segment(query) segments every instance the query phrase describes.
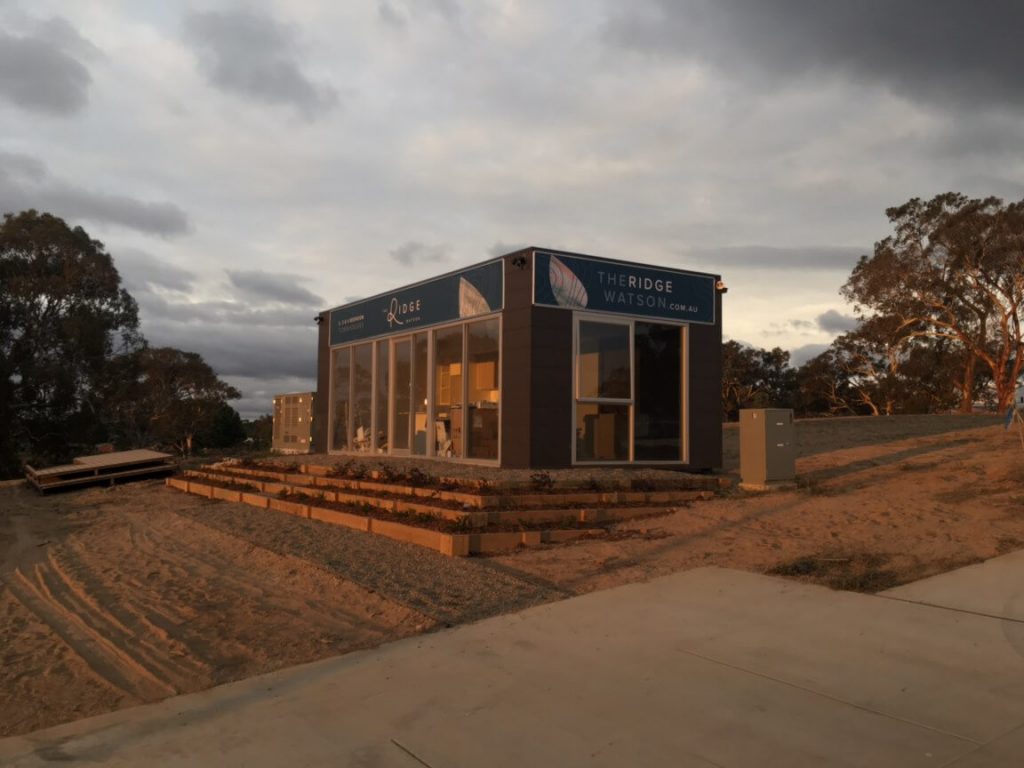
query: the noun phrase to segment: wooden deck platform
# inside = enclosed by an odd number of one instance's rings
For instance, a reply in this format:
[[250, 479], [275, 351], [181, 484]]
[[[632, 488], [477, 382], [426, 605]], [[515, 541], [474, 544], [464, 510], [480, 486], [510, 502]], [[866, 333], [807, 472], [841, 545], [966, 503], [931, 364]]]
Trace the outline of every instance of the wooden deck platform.
[[71, 464], [37, 469], [26, 465], [26, 479], [41, 492], [60, 488], [106, 482], [113, 483], [124, 478], [138, 478], [173, 473], [177, 468], [173, 455], [146, 449], [141, 449], [76, 457]]

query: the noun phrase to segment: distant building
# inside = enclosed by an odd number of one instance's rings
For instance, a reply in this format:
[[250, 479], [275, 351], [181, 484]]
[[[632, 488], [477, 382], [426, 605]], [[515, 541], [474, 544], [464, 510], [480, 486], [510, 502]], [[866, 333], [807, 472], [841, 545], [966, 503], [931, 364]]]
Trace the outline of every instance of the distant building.
[[642, 465], [701, 470], [722, 464], [721, 395], [722, 283], [717, 275], [531, 247], [476, 265], [320, 313], [315, 445], [316, 452], [432, 458], [514, 468], [619, 465]]
[[309, 453], [312, 446], [312, 428], [315, 394], [311, 392], [278, 394], [274, 398], [272, 450], [283, 453]]

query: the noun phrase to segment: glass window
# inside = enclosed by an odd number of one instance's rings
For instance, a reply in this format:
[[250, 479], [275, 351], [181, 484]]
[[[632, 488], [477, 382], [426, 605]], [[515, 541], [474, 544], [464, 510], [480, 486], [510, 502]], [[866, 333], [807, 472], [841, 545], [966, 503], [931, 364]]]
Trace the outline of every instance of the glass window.
[[619, 323], [579, 319], [577, 328], [578, 354], [576, 362], [576, 461], [683, 461], [683, 341], [683, 326], [637, 321]]
[[412, 396], [411, 341], [407, 338], [395, 341], [393, 346], [394, 362], [393, 374], [394, 378], [394, 387], [392, 421], [392, 451], [404, 451], [409, 450], [411, 401]]
[[428, 428], [428, 333], [418, 333], [413, 336], [413, 371], [412, 375], [413, 409], [413, 436], [412, 453], [418, 455], [426, 455]]
[[353, 374], [352, 443], [352, 450], [370, 452], [372, 445], [371, 421], [372, 413], [372, 343], [354, 346], [352, 368]]
[[[337, 450], [348, 449], [349, 443], [350, 374], [350, 366], [351, 348], [344, 348], [333, 351], [333, 371], [332, 375], [333, 393], [333, 422], [331, 436], [331, 450]], [[278, 423], [275, 418], [275, 428]]]
[[629, 416], [630, 406], [626, 404], [578, 403], [576, 411], [576, 461], [629, 461]]
[[373, 447], [376, 452], [387, 452], [388, 444], [389, 364], [389, 343], [386, 339], [376, 343], [376, 362], [377, 368], [374, 386], [375, 390], [375, 400], [374, 421], [376, 433]]
[[678, 461], [682, 459], [682, 331], [680, 327], [641, 322], [636, 322], [634, 329], [635, 372], [634, 431], [634, 461]]
[[468, 395], [467, 457], [482, 459], [498, 459], [498, 411], [500, 395], [499, 384], [499, 324], [497, 319], [492, 319], [467, 325]]
[[435, 380], [434, 385], [435, 407], [435, 418], [433, 435], [435, 442], [435, 456], [461, 456], [463, 428], [462, 408], [463, 326], [438, 330], [435, 334]]
[[580, 398], [630, 399], [631, 395], [630, 366], [630, 328], [628, 324], [618, 324], [583, 321], [579, 322], [579, 350], [577, 362], [578, 394]]

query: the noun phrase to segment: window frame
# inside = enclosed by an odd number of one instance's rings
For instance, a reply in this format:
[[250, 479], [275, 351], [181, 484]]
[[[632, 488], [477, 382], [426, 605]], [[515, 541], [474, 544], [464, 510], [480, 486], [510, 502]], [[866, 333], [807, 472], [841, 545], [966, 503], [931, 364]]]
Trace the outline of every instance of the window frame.
[[[572, 366], [573, 384], [572, 388], [571, 459], [572, 466], [630, 466], [638, 463], [635, 459], [636, 360], [635, 355], [635, 326], [637, 322], [677, 327], [681, 334], [681, 353], [680, 357], [681, 377], [680, 460], [642, 460], [638, 464], [670, 466], [689, 463], [689, 383], [690, 361], [689, 324], [639, 316], [625, 316], [617, 314], [575, 311], [573, 315]], [[624, 326], [628, 328], [630, 379], [630, 398], [623, 398], [581, 397], [580, 352], [581, 325], [585, 322]], [[624, 460], [594, 460], [578, 459], [577, 451], [578, 407], [581, 404], [627, 405], [628, 409], [628, 458]]]
[[[327, 454], [358, 457], [389, 456], [417, 459], [431, 459], [487, 466], [500, 466], [503, 440], [502, 419], [505, 394], [504, 371], [504, 334], [503, 311], [494, 312], [402, 332], [353, 341], [329, 347], [330, 359]], [[432, 431], [436, 416], [435, 363], [436, 332], [454, 327], [462, 327], [462, 360], [465, 371], [468, 355], [468, 325], [494, 319], [498, 320], [498, 387], [499, 391], [498, 414], [498, 450], [496, 459], [478, 459], [462, 457], [443, 457], [437, 455]], [[372, 354], [371, 403], [371, 435], [375, 435], [379, 430], [376, 424], [377, 372], [377, 343], [381, 341], [387, 342], [389, 361], [389, 373], [387, 414], [388, 422], [388, 449], [382, 453], [351, 450], [351, 438], [354, 433], [350, 417], [348, 426], [349, 434], [345, 449], [333, 449], [335, 400], [334, 395], [335, 374], [334, 353], [347, 349], [350, 355], [349, 384], [349, 401], [353, 403], [354, 375], [354, 347], [371, 343]], [[392, 374], [395, 341], [406, 339], [412, 340], [421, 333], [427, 336], [427, 419], [428, 429], [425, 454], [416, 454], [411, 450], [395, 452], [392, 446], [390, 415], [394, 400], [395, 378]], [[463, 374], [461, 387], [464, 409], [468, 396], [468, 376]], [[415, 437], [410, 433], [410, 441]]]

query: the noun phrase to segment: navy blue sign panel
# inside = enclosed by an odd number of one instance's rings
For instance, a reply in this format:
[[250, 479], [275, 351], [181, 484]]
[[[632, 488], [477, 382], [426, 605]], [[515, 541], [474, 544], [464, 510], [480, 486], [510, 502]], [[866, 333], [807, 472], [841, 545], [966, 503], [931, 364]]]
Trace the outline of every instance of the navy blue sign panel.
[[534, 260], [534, 304], [585, 311], [627, 314], [690, 323], [715, 324], [715, 276], [537, 251]]
[[342, 307], [330, 313], [330, 342], [332, 346], [377, 336], [415, 330], [423, 327], [484, 314], [503, 309], [503, 262], [495, 261], [486, 264]]

